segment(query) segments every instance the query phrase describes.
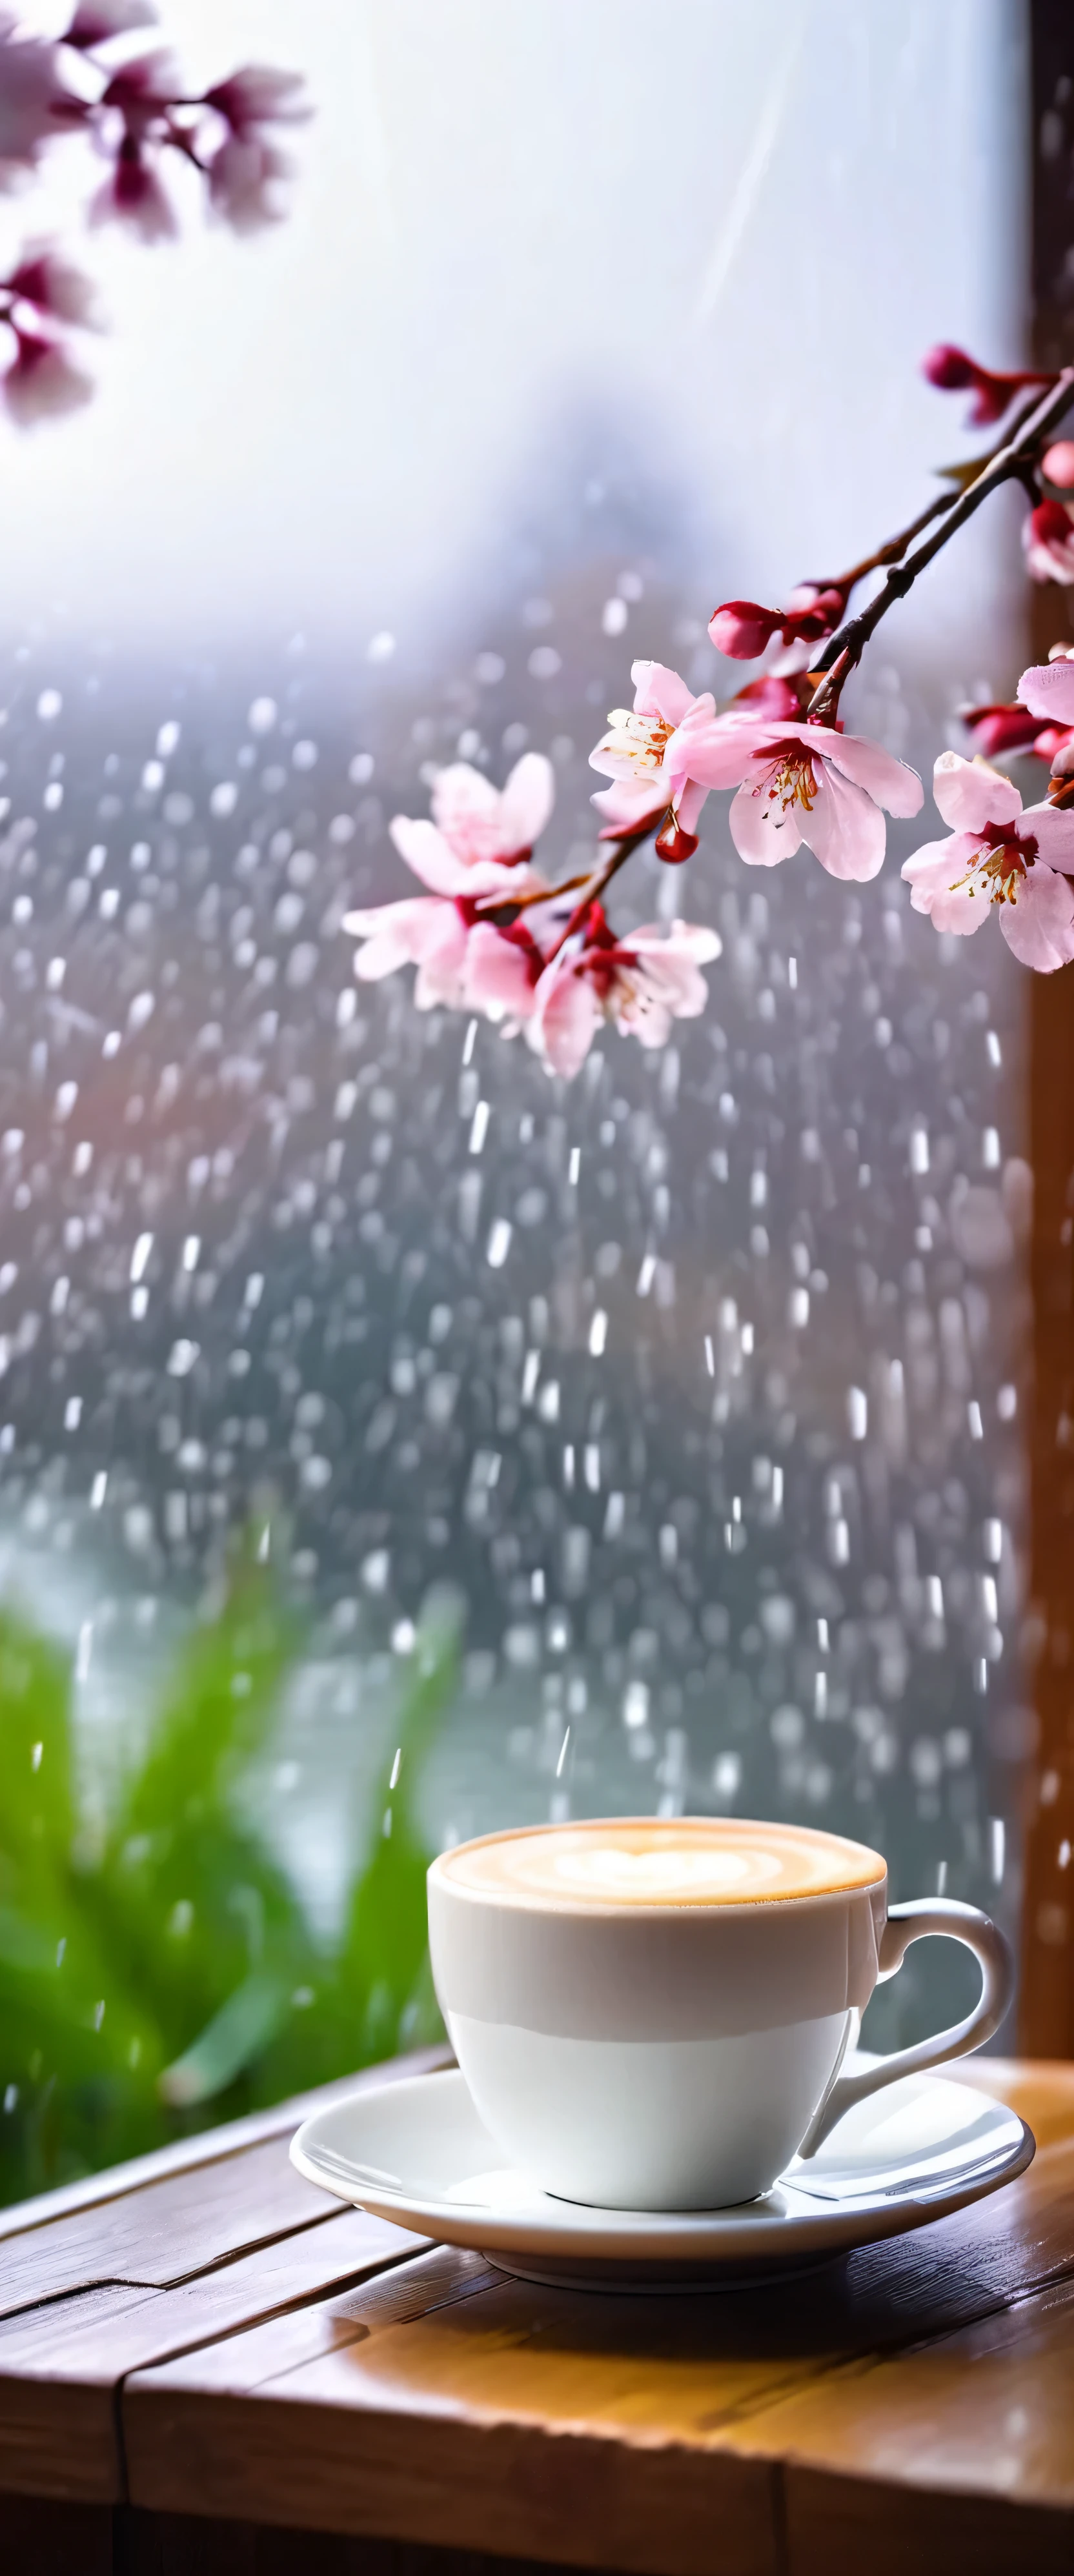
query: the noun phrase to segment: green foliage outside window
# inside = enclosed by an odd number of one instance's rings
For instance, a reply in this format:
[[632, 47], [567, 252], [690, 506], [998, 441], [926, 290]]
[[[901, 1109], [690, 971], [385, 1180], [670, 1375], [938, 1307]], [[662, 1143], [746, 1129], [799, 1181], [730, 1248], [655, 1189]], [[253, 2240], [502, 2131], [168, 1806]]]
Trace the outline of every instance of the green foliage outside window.
[[457, 1631], [449, 1611], [426, 1615], [403, 1669], [394, 1758], [353, 1868], [338, 1932], [330, 1944], [316, 1937], [290, 1878], [240, 1815], [236, 1787], [265, 1740], [304, 1639], [254, 1531], [235, 1556], [216, 1615], [193, 1631], [172, 1667], [143, 1757], [124, 1779], [104, 1834], [90, 1847], [79, 1817], [72, 1736], [72, 1664], [63, 1649], [10, 1607], [0, 1613], [0, 2199], [15, 2200], [326, 2080], [441, 2033], [426, 1957], [425, 1850], [412, 1804], [422, 1757], [457, 1674]]

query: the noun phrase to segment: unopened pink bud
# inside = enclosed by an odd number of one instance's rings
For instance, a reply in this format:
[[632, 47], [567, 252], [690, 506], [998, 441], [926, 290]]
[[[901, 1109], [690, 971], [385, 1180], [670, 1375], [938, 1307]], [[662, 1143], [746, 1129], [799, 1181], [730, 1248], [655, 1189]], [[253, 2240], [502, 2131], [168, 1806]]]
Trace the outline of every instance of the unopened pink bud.
[[709, 621], [709, 636], [716, 649], [731, 658], [755, 659], [765, 650], [772, 636], [783, 624], [783, 612], [769, 610], [750, 602], [738, 600], [722, 604]]

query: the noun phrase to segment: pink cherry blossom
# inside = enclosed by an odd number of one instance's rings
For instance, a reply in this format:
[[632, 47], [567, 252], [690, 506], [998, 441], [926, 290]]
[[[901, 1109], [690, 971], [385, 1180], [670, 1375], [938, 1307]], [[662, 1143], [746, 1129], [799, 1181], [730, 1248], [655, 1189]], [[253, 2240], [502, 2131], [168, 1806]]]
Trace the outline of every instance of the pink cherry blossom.
[[88, 220], [96, 226], [115, 220], [123, 224], [148, 245], [174, 237], [178, 228], [173, 206], [138, 138], [129, 132], [122, 137], [110, 177], [91, 202]]
[[0, 283], [0, 293], [9, 295], [13, 301], [31, 305], [40, 314], [85, 329], [100, 329], [93, 282], [49, 242], [36, 242], [25, 246], [15, 268]]
[[0, 390], [9, 415], [18, 428], [28, 428], [47, 418], [61, 416], [83, 405], [93, 396], [93, 382], [72, 361], [62, 343], [19, 327], [15, 330], [16, 354], [13, 362], [0, 376]]
[[980, 758], [969, 763], [948, 750], [934, 764], [934, 798], [942, 816], [953, 828], [946, 839], [924, 845], [904, 865], [901, 876], [911, 884], [913, 909], [929, 914], [937, 929], [963, 935], [976, 931], [994, 905], [1007, 943], [1022, 963], [1047, 973], [1074, 958], [1074, 893], [1065, 871], [1074, 871], [1074, 814], [1044, 802], [1023, 811], [1021, 795], [1011, 781]]
[[614, 780], [612, 787], [595, 793], [591, 801], [605, 819], [605, 839], [638, 834], [667, 817], [656, 843], [659, 856], [675, 861], [689, 857], [698, 846], [694, 827], [709, 791], [691, 772], [683, 750], [688, 719], [700, 733], [716, 719], [715, 698], [708, 692], [696, 697], [678, 674], [657, 662], [637, 661], [632, 667], [635, 695], [633, 710], [615, 709], [610, 713], [609, 730], [590, 755], [590, 766]]
[[305, 122], [310, 114], [302, 76], [259, 64], [247, 64], [204, 94], [204, 104], [214, 109], [237, 135], [246, 136], [267, 124]]
[[256, 135], [229, 135], [207, 162], [210, 201], [215, 213], [239, 233], [250, 233], [282, 220], [286, 212], [286, 190], [293, 173], [293, 162], [272, 140]]
[[1032, 386], [1046, 385], [1053, 380], [1045, 373], [1030, 370], [994, 371], [983, 367], [964, 351], [950, 344], [939, 344], [930, 350], [922, 362], [922, 375], [939, 390], [969, 390], [975, 396], [968, 415], [968, 426], [983, 427], [999, 421], [1009, 408], [1017, 392]]
[[1039, 582], [1052, 581], [1064, 586], [1074, 584], [1074, 524], [1066, 507], [1060, 501], [1046, 498], [1028, 513], [1023, 523], [1022, 539], [1027, 569], [1033, 579]]
[[0, 13], [0, 187], [8, 187], [25, 171], [37, 165], [43, 147], [61, 133], [83, 124], [88, 110], [63, 82], [60, 50], [54, 43], [18, 34], [15, 20], [5, 12]]
[[364, 941], [354, 960], [355, 976], [362, 981], [378, 981], [410, 963], [418, 967], [413, 996], [418, 1009], [427, 1010], [439, 1005], [481, 1012], [494, 1019], [526, 1019], [532, 1010], [534, 993], [544, 962], [531, 933], [521, 921], [502, 929], [474, 917], [473, 905], [426, 896], [346, 914], [342, 927]]
[[230, 131], [206, 163], [211, 201], [216, 211], [238, 231], [250, 232], [280, 219], [284, 211], [283, 190], [292, 173], [292, 162], [265, 130], [271, 124], [304, 122], [310, 113], [301, 76], [254, 64], [245, 66], [205, 94], [204, 104], [215, 111]]
[[666, 1044], [674, 1019], [699, 1016], [707, 1003], [707, 986], [700, 967], [719, 956], [722, 944], [714, 931], [675, 921], [666, 932], [651, 924], [617, 939], [609, 928], [600, 904], [591, 904], [584, 926], [545, 967], [536, 988], [526, 1035], [553, 1072], [571, 1078], [579, 1069], [602, 1022], [612, 1022], [650, 1049]]
[[732, 837], [741, 856], [750, 864], [773, 866], [806, 843], [829, 872], [840, 879], [866, 881], [878, 873], [885, 853], [885, 827], [881, 810], [908, 817], [919, 811], [924, 793], [916, 773], [867, 738], [851, 736], [827, 725], [739, 713], [733, 708], [713, 724], [688, 717], [681, 729], [676, 754], [705, 789], [737, 786], [729, 817]]
[[[527, 864], [532, 843], [548, 818], [554, 797], [554, 773], [543, 755], [527, 754], [517, 763], [502, 791], [466, 763], [453, 764], [439, 773], [432, 794], [434, 820], [396, 816], [389, 829], [398, 852], [428, 890], [428, 895], [348, 914], [342, 926], [365, 942], [354, 963], [360, 980], [378, 980], [410, 962], [418, 967], [414, 996], [419, 1009], [441, 1004], [481, 1011], [495, 1018], [527, 1018], [544, 959], [530, 924], [532, 899], [551, 894], [544, 878]], [[541, 901], [532, 904], [532, 918], [545, 914]], [[520, 898], [527, 898], [527, 911], [515, 917]]]
[[543, 754], [527, 753], [515, 764], [501, 792], [482, 773], [464, 762], [451, 764], [438, 773], [432, 791], [433, 818], [443, 840], [457, 860], [469, 868], [485, 861], [516, 865], [528, 857], [551, 815], [555, 793], [555, 778], [551, 763]]
[[81, 0], [61, 41], [78, 50], [90, 50], [117, 36], [156, 22], [157, 12], [150, 0]]

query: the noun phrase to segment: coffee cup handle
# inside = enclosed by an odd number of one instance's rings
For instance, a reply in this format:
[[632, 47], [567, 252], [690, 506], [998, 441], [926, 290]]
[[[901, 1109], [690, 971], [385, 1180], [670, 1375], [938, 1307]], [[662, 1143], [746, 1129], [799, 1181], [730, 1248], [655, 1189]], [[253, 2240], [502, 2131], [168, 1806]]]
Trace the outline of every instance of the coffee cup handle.
[[931, 1935], [951, 1937], [972, 1951], [981, 1968], [981, 1993], [974, 2010], [959, 2023], [912, 2046], [886, 2056], [859, 2073], [842, 2077], [838, 2067], [798, 2151], [801, 2159], [810, 2159], [847, 2110], [885, 2086], [976, 2050], [996, 2031], [1006, 2014], [1013, 1998], [1015, 1978], [1013, 1955], [1003, 1932], [983, 1911], [958, 1901], [938, 1898], [906, 1901], [890, 1908], [879, 1950], [878, 1982], [884, 1982], [898, 1971], [912, 1942]]

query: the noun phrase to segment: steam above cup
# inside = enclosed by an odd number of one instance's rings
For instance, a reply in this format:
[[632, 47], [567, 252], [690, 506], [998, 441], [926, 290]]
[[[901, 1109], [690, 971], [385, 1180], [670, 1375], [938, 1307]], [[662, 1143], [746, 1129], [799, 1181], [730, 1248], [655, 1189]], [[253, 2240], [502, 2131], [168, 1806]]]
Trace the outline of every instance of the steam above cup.
[[[657, 2210], [723, 2207], [768, 2191], [796, 2153], [812, 2153], [850, 2103], [893, 2079], [979, 2047], [1000, 2022], [1012, 1996], [1012, 1967], [1005, 1939], [982, 1912], [944, 1900], [888, 1909], [886, 1862], [854, 1841], [812, 1829], [723, 1818], [591, 1821], [490, 1835], [441, 1855], [429, 1871], [429, 1930], [434, 1981], [447, 2029], [479, 2114], [507, 2157], [550, 2194], [591, 2205]], [[939, 1932], [970, 1946], [982, 1966], [982, 1997], [974, 2012], [952, 2029], [846, 2078], [839, 2069], [877, 1980], [896, 1972], [910, 1941]]]

